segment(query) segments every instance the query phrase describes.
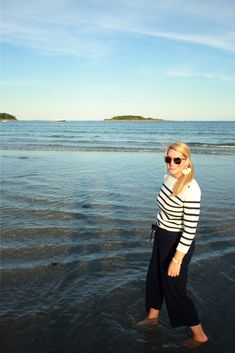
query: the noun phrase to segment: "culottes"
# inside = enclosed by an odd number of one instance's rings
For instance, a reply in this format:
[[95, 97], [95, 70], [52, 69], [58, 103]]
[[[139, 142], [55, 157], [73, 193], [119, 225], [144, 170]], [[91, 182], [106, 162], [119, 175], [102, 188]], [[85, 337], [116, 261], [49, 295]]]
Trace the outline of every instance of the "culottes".
[[167, 273], [169, 264], [174, 256], [179, 239], [182, 233], [180, 232], [171, 232], [158, 227], [156, 228], [152, 254], [147, 274], [146, 285], [146, 308], [147, 314], [151, 308], [161, 310], [164, 298], [165, 301], [169, 317], [172, 327], [185, 326], [194, 326], [200, 324], [200, 322], [193, 301], [188, 297], [186, 288], [187, 282], [188, 267], [194, 250], [195, 245], [193, 241], [188, 252], [184, 257], [179, 276], [175, 277], [170, 277]]

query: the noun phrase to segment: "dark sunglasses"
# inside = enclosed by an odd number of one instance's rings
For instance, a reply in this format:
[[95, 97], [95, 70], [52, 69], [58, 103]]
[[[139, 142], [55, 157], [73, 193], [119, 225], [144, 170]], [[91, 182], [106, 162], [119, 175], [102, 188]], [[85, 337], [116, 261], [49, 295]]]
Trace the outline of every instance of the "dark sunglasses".
[[183, 159], [184, 161], [184, 159], [178, 157], [174, 158], [168, 157], [170, 156], [165, 156], [165, 163], [170, 164], [172, 160], [173, 160], [175, 164], [180, 165]]

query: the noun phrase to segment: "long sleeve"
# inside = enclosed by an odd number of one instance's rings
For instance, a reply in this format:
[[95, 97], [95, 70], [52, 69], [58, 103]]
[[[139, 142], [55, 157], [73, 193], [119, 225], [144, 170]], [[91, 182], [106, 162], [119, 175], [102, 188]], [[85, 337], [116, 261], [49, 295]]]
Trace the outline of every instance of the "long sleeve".
[[183, 232], [178, 244], [177, 250], [183, 253], [187, 253], [193, 240], [195, 236], [198, 222], [200, 213], [200, 208], [201, 192], [198, 185], [195, 180], [194, 182], [190, 183], [184, 193], [183, 204]]

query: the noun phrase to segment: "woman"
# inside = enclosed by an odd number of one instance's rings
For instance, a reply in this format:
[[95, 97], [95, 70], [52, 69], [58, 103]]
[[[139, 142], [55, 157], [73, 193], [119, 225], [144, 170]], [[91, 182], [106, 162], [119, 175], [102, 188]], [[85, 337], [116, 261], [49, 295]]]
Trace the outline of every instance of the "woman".
[[201, 194], [200, 189], [194, 177], [194, 168], [190, 158], [190, 149], [186, 143], [177, 142], [170, 145], [167, 149], [165, 157], [165, 162], [169, 175], [165, 176], [163, 185], [157, 198], [159, 209], [157, 216], [157, 223], [155, 229], [155, 236], [151, 260], [149, 266], [146, 283], [146, 310], [148, 314], [147, 318], [139, 323], [138, 326], [153, 324], [157, 323], [160, 310], [164, 299], [165, 300], [170, 321], [173, 327], [184, 326], [189, 326], [192, 332], [192, 338], [184, 342], [185, 346], [192, 348], [206, 342], [208, 338], [202, 327], [192, 300], [187, 296], [186, 287], [188, 267], [190, 261], [194, 250], [194, 239], [200, 211], [200, 202]]

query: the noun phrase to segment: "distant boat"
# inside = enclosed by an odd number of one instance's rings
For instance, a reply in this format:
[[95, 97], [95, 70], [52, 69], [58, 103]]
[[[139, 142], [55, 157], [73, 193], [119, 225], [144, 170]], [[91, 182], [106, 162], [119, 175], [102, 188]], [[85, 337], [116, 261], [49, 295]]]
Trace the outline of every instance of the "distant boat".
[[65, 122], [65, 119], [55, 118], [55, 119], [51, 121], [55, 122]]

